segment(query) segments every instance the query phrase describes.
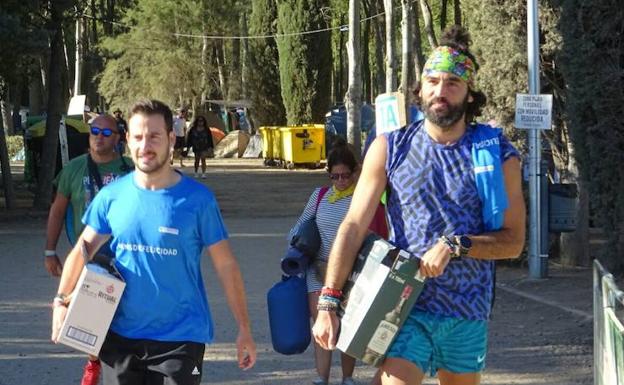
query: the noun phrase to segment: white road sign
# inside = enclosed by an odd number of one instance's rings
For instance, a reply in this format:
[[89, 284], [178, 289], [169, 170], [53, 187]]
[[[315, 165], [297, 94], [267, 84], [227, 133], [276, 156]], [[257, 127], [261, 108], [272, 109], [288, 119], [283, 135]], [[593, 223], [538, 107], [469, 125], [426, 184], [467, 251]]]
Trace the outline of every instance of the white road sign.
[[529, 94], [516, 94], [515, 125], [516, 128], [525, 129], [537, 129], [546, 130], [551, 129], [552, 113], [552, 95], [548, 94], [535, 95]]

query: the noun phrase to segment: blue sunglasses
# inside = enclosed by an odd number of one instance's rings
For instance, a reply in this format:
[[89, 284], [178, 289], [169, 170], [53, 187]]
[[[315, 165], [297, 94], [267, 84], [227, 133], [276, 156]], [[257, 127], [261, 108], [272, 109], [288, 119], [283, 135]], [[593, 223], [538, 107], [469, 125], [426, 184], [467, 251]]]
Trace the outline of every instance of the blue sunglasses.
[[118, 133], [109, 128], [101, 128], [94, 126], [92, 126], [90, 130], [91, 134], [95, 136], [97, 136], [101, 133], [104, 137], [109, 137], [114, 133]]

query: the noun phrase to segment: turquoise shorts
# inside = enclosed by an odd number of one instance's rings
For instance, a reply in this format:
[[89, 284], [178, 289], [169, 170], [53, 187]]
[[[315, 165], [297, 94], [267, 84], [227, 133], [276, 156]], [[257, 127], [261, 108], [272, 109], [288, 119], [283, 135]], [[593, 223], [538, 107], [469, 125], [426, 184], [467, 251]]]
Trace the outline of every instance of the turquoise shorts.
[[438, 369], [444, 369], [453, 373], [470, 373], [479, 372], [484, 368], [487, 349], [487, 341], [488, 327], [486, 321], [476, 320], [469, 320], [435, 315], [430, 313], [418, 312], [412, 312], [409, 316], [389, 350], [386, 357], [402, 358], [415, 364], [425, 373], [429, 372], [431, 376], [435, 375]]

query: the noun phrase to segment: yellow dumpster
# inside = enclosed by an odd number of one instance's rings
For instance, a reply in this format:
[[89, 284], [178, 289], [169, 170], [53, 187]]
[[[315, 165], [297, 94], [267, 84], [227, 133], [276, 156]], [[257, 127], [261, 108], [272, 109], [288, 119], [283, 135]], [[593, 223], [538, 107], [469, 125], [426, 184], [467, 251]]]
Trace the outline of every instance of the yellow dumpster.
[[320, 163], [325, 154], [325, 129], [323, 125], [307, 125], [305, 126], [293, 126], [285, 127], [280, 129], [281, 134], [282, 154], [282, 159], [287, 168], [292, 169], [297, 165], [301, 165], [313, 168], [320, 167]]
[[273, 160], [273, 150], [274, 146], [273, 141], [273, 127], [263, 126], [258, 129], [261, 134], [262, 140], [262, 151], [264, 160], [266, 165], [267, 160]]
[[273, 145], [273, 158], [279, 165], [283, 159], [282, 142], [281, 127], [272, 127]]

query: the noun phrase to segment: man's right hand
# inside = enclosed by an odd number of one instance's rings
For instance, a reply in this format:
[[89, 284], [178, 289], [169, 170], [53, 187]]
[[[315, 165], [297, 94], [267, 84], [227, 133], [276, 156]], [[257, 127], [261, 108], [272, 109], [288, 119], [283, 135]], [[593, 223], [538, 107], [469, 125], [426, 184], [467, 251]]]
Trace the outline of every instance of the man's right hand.
[[340, 322], [335, 312], [319, 310], [318, 314], [314, 325], [312, 331], [315, 341], [319, 344], [320, 347], [326, 350], [334, 350], [336, 347], [338, 327]]
[[55, 277], [60, 277], [62, 273], [62, 265], [58, 256], [56, 255], [52, 255], [54, 256], [46, 256], [45, 259], [45, 265], [46, 269], [50, 274], [51, 275]]

